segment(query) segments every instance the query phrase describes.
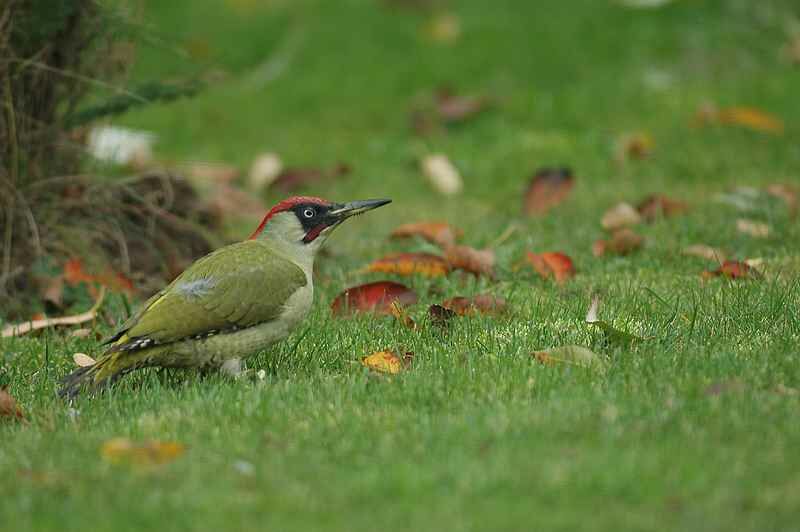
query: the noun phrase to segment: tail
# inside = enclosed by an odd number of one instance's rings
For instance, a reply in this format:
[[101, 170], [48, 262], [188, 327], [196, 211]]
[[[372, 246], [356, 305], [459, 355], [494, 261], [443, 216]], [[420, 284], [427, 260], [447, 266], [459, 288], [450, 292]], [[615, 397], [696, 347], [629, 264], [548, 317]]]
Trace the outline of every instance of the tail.
[[96, 363], [90, 366], [81, 367], [69, 374], [60, 381], [61, 387], [58, 392], [59, 397], [67, 400], [72, 399], [79, 395], [82, 391], [95, 391], [109, 385], [115, 381], [130, 369], [125, 367], [119, 368], [117, 363], [119, 352], [109, 353], [99, 358]]

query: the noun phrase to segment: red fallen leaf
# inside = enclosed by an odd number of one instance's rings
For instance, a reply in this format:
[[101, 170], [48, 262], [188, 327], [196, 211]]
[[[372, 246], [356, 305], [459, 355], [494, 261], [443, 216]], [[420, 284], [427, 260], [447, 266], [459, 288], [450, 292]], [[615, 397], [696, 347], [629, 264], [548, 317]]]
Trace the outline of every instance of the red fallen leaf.
[[332, 303], [331, 307], [334, 315], [340, 316], [349, 315], [355, 312], [372, 312], [380, 314], [391, 314], [392, 303], [396, 301], [403, 305], [412, 305], [417, 302], [417, 295], [411, 290], [402, 284], [388, 281], [380, 281], [349, 288], [339, 295]]
[[706, 279], [713, 277], [723, 276], [732, 279], [745, 279], [760, 278], [761, 274], [756, 269], [741, 261], [725, 261], [720, 267], [715, 270], [704, 271], [701, 275]]
[[608, 254], [626, 255], [640, 248], [644, 241], [643, 237], [629, 229], [620, 229], [612, 234], [610, 239], [606, 240], [598, 240], [593, 245], [593, 254], [598, 257]]
[[565, 254], [558, 252], [547, 252], [536, 254], [532, 252], [527, 252], [527, 259], [533, 267], [543, 278], [547, 279], [553, 277], [557, 283], [561, 284], [575, 275], [575, 271], [573, 263], [570, 257]]
[[96, 284], [103, 286], [113, 291], [132, 293], [134, 290], [133, 282], [122, 274], [109, 269], [98, 275], [90, 274], [84, 271], [82, 263], [80, 259], [74, 258], [69, 260], [64, 264], [63, 271], [64, 280], [70, 285], [74, 285], [84, 282], [88, 284], [93, 297], [97, 297], [97, 293], [93, 285]]
[[456, 313], [452, 310], [441, 305], [435, 304], [430, 306], [428, 311], [432, 324], [441, 327], [447, 327], [449, 320], [456, 316]]
[[0, 388], [0, 418], [10, 417], [19, 420], [23, 420], [24, 416], [15, 399], [4, 388]]
[[574, 186], [574, 178], [572, 172], [569, 168], [542, 168], [536, 172], [531, 181], [525, 194], [524, 203], [524, 212], [530, 216], [542, 215], [565, 200]]
[[648, 196], [638, 204], [637, 210], [644, 220], [650, 221], [662, 217], [670, 217], [675, 215], [682, 214], [688, 210], [688, 206], [683, 202], [671, 199], [663, 195], [656, 194]]
[[309, 184], [325, 179], [340, 177], [348, 174], [351, 170], [350, 166], [345, 163], [339, 163], [332, 169], [327, 171], [317, 168], [288, 168], [282, 171], [273, 182], [273, 186], [284, 192], [288, 192]]
[[446, 259], [452, 268], [457, 269], [461, 269], [476, 275], [485, 275], [492, 278], [495, 261], [495, 255], [494, 251], [488, 249], [478, 250], [468, 246], [452, 246], [446, 250]]
[[506, 307], [506, 300], [501, 297], [497, 297], [487, 294], [482, 294], [470, 297], [457, 297], [449, 299], [443, 302], [441, 306], [454, 312], [459, 315], [469, 315], [473, 314], [477, 311], [483, 314], [495, 314], [503, 312]]
[[392, 273], [407, 276], [418, 274], [425, 276], [432, 277], [445, 276], [450, 270], [450, 265], [445, 259], [437, 255], [426, 253], [399, 253], [388, 255], [369, 264], [366, 269], [367, 272], [371, 272]]
[[461, 235], [461, 231], [444, 222], [435, 221], [404, 224], [398, 227], [391, 233], [391, 237], [396, 238], [406, 238], [414, 236], [419, 236], [445, 249], [455, 244], [455, 240]]

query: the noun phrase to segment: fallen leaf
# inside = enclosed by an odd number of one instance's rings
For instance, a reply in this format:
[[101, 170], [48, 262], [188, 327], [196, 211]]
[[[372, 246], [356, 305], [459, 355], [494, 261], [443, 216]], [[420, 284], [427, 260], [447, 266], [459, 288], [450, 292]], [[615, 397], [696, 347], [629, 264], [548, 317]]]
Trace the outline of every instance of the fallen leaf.
[[47, 318], [9, 325], [3, 328], [2, 333], [0, 337], [6, 337], [19, 336], [31, 331], [58, 325], [77, 325], [95, 319], [98, 310], [105, 296], [105, 287], [101, 287], [101, 290], [97, 300], [90, 310], [82, 314], [57, 318]]
[[443, 302], [441, 306], [454, 312], [459, 315], [470, 315], [479, 312], [482, 314], [499, 314], [506, 310], [506, 299], [487, 294], [480, 294], [472, 297], [454, 297]]
[[494, 274], [495, 256], [495, 252], [489, 249], [478, 250], [468, 246], [457, 245], [449, 247], [446, 251], [446, 260], [453, 269], [461, 269], [476, 275], [484, 275], [491, 278]]
[[796, 215], [798, 210], [798, 194], [797, 189], [789, 185], [776, 183], [767, 186], [766, 191], [768, 194], [776, 198], [783, 200], [792, 216]]
[[643, 220], [638, 211], [629, 204], [624, 202], [621, 202], [606, 211], [602, 217], [601, 222], [602, 227], [607, 230], [613, 231], [638, 224]]
[[747, 219], [737, 219], [736, 224], [737, 230], [742, 233], [757, 238], [767, 238], [770, 234], [770, 228], [767, 224]]
[[414, 305], [417, 301], [417, 295], [407, 287], [399, 283], [387, 281], [380, 281], [349, 288], [337, 297], [333, 302], [331, 306], [334, 316], [350, 315], [355, 312], [372, 312], [380, 314], [391, 314], [391, 304], [396, 301], [403, 305]]
[[428, 37], [435, 42], [443, 44], [453, 44], [458, 40], [461, 34], [461, 20], [456, 14], [449, 12], [443, 12], [435, 15], [430, 19], [425, 28], [425, 32]]
[[460, 96], [448, 89], [441, 89], [437, 95], [437, 111], [439, 116], [444, 122], [448, 123], [462, 122], [478, 114], [486, 109], [489, 103], [489, 99], [485, 96]]
[[435, 190], [444, 195], [449, 196], [459, 194], [463, 188], [463, 181], [458, 171], [448, 158], [442, 154], [433, 154], [423, 158], [421, 162], [422, 171]]
[[757, 270], [746, 263], [741, 261], [733, 261], [729, 260], [724, 262], [718, 269], [711, 271], [705, 271], [701, 274], [703, 278], [708, 278], [721, 276], [731, 279], [745, 279], [760, 278], [761, 274]]
[[288, 168], [284, 170], [277, 176], [273, 182], [274, 187], [286, 193], [322, 180], [337, 178], [348, 174], [351, 170], [349, 165], [345, 163], [339, 163], [332, 169], [327, 171], [317, 168]]
[[14, 397], [9, 394], [5, 388], [0, 388], [0, 418], [5, 418], [10, 417], [19, 420], [24, 420], [24, 416], [22, 411], [19, 407]]
[[428, 313], [433, 325], [444, 328], [449, 324], [449, 320], [456, 316], [456, 313], [452, 310], [441, 305], [436, 304], [429, 306]]
[[80, 367], [87, 367], [92, 366], [97, 362], [93, 358], [83, 353], [73, 353], [73, 360], [76, 365]]
[[219, 220], [232, 219], [241, 219], [260, 220], [263, 216], [265, 211], [265, 207], [263, 203], [253, 195], [231, 185], [222, 183], [217, 185], [207, 204], [207, 209]]
[[722, 264], [726, 261], [726, 254], [720, 249], [701, 244], [696, 244], [687, 247], [682, 250], [682, 255], [694, 256], [702, 258]]
[[560, 284], [575, 276], [575, 270], [573, 262], [569, 256], [560, 252], [546, 252], [537, 254], [532, 252], [527, 252], [527, 260], [539, 274], [546, 279], [553, 277], [556, 282]]
[[236, 180], [241, 174], [241, 171], [236, 167], [230, 165], [215, 163], [199, 162], [182, 166], [179, 169], [186, 177], [190, 181], [200, 186], [206, 186], [209, 184], [229, 184]]
[[369, 264], [366, 269], [367, 272], [393, 273], [398, 275], [409, 276], [417, 274], [430, 277], [445, 276], [450, 270], [450, 265], [445, 259], [437, 255], [426, 253], [398, 253], [388, 255]]
[[253, 191], [258, 192], [262, 191], [272, 184], [279, 176], [283, 169], [283, 163], [279, 155], [271, 152], [259, 154], [254, 160], [248, 174], [248, 188]]
[[640, 248], [645, 240], [641, 236], [629, 229], [621, 229], [614, 232], [609, 240], [599, 240], [594, 243], [593, 248], [593, 252], [595, 256], [602, 256], [608, 254], [626, 255]]
[[674, 200], [663, 195], [656, 194], [647, 197], [638, 204], [637, 210], [644, 220], [649, 222], [661, 218], [665, 218], [684, 213], [688, 210], [688, 206], [683, 202]]
[[695, 119], [696, 123], [702, 125], [710, 123], [715, 123], [725, 125], [738, 125], [759, 132], [777, 134], [783, 134], [784, 130], [784, 123], [777, 117], [755, 108], [749, 107], [732, 107], [719, 109], [711, 105], [705, 105], [697, 113]]
[[534, 352], [532, 355], [534, 359], [543, 364], [553, 366], [562, 364], [567, 365], [571, 365], [595, 370], [601, 372], [605, 372], [606, 368], [606, 363], [603, 358], [586, 347], [574, 345], [568, 345], [547, 349], [542, 351]]
[[51, 303], [57, 307], [61, 307], [63, 302], [64, 279], [63, 275], [57, 275], [55, 276], [45, 277], [38, 280], [39, 290], [43, 301]]
[[574, 185], [574, 178], [572, 172], [569, 168], [543, 168], [538, 170], [532, 178], [525, 195], [524, 202], [524, 212], [530, 216], [542, 215], [561, 203], [567, 198]]
[[655, 143], [651, 135], [645, 132], [638, 132], [623, 135], [616, 141], [615, 158], [618, 162], [624, 162], [631, 159], [641, 160], [649, 157], [653, 150]]
[[113, 438], [103, 443], [99, 452], [103, 459], [114, 464], [130, 464], [142, 466], [152, 466], [166, 464], [181, 456], [185, 451], [185, 445], [175, 442], [165, 442], [154, 440], [139, 442], [134, 442], [127, 438]]
[[390, 304], [390, 311], [393, 316], [402, 324], [407, 328], [412, 330], [416, 330], [417, 326], [413, 319], [408, 315], [404, 308], [395, 300]]
[[[380, 351], [364, 357], [361, 360], [361, 364], [371, 370], [382, 373], [393, 374], [398, 374], [408, 365], [393, 352], [387, 351]], [[409, 362], [409, 364], [414, 355], [410, 353], [406, 353], [403, 358]]]
[[602, 330], [606, 339], [610, 343], [628, 345], [645, 340], [643, 338], [632, 334], [617, 328], [605, 321], [599, 319], [599, 314], [600, 300], [599, 296], [594, 295], [592, 299], [585, 318], [585, 322], [589, 325], [596, 327]]
[[96, 298], [99, 294], [94, 285], [98, 285], [115, 292], [124, 292], [132, 295], [134, 289], [133, 282], [121, 273], [115, 272], [109, 268], [100, 274], [87, 273], [84, 269], [82, 261], [76, 257], [65, 261], [63, 268], [63, 278], [66, 283], [73, 286], [82, 283], [86, 283], [89, 287], [89, 291], [92, 296]]
[[419, 236], [445, 249], [455, 244], [456, 239], [460, 236], [461, 232], [445, 222], [434, 221], [403, 224], [398, 227], [391, 233], [391, 237], [396, 238], [406, 238], [414, 236]]

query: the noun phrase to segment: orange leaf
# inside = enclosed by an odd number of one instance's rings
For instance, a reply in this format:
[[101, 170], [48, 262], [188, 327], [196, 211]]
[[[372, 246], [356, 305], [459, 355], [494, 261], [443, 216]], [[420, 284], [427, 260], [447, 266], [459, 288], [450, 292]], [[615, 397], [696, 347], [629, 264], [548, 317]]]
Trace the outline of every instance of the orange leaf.
[[185, 445], [175, 442], [163, 442], [155, 440], [142, 442], [134, 442], [127, 438], [113, 438], [103, 443], [100, 452], [102, 457], [109, 462], [117, 464], [124, 463], [147, 466], [160, 465], [173, 461], [185, 452]]
[[473, 314], [477, 311], [483, 314], [495, 314], [503, 312], [506, 307], [506, 303], [505, 299], [501, 297], [497, 297], [487, 294], [481, 294], [470, 297], [457, 297], [449, 299], [443, 302], [441, 306], [454, 312], [459, 315], [469, 315]]
[[391, 314], [391, 304], [396, 301], [404, 305], [411, 305], [417, 302], [417, 295], [407, 287], [399, 283], [387, 281], [380, 281], [349, 288], [334, 300], [331, 307], [334, 315], [348, 315], [358, 311], [365, 312], [374, 312], [380, 314]]
[[615, 157], [618, 162], [623, 162], [629, 159], [644, 159], [650, 156], [654, 147], [655, 143], [651, 135], [645, 132], [638, 132], [624, 135], [617, 140], [616, 153]]
[[642, 217], [649, 222], [661, 217], [668, 217], [684, 213], [689, 208], [685, 203], [671, 199], [663, 195], [656, 194], [647, 197], [637, 206], [637, 210]]
[[447, 261], [439, 256], [427, 253], [400, 253], [388, 255], [373, 262], [368, 266], [366, 271], [371, 272], [392, 273], [407, 276], [418, 274], [425, 276], [432, 277], [444, 276], [450, 271], [450, 267]]
[[761, 277], [761, 274], [757, 270], [750, 266], [746, 262], [738, 261], [725, 261], [718, 269], [711, 271], [705, 271], [702, 273], [702, 277], [707, 279], [708, 278], [721, 276], [733, 279], [748, 279]]
[[570, 257], [565, 254], [558, 252], [546, 252], [538, 254], [527, 252], [527, 259], [533, 267], [543, 278], [547, 279], [553, 277], [558, 284], [562, 283], [575, 275], [575, 271], [573, 263]]
[[0, 388], [0, 418], [10, 417], [19, 420], [23, 420], [24, 416], [15, 399], [4, 388]]
[[611, 253], [619, 255], [626, 255], [638, 249], [642, 246], [644, 240], [641, 236], [629, 229], [622, 229], [614, 232], [609, 240], [599, 240], [594, 243], [593, 248], [593, 252], [595, 256], [601, 256], [607, 253]]
[[446, 250], [446, 258], [452, 268], [465, 270], [476, 275], [485, 275], [489, 277], [493, 277], [493, 270], [495, 262], [495, 255], [494, 251], [488, 249], [478, 250], [468, 246], [452, 246]]
[[554, 169], [550, 168], [542, 168], [534, 175], [525, 194], [524, 203], [524, 212], [530, 216], [542, 215], [561, 203], [567, 198], [574, 185], [574, 178], [571, 170], [567, 168]]
[[[380, 351], [364, 357], [361, 360], [362, 365], [374, 371], [391, 374], [398, 374], [404, 369], [405, 363], [395, 353], [388, 351]], [[413, 356], [410, 352], [403, 358], [410, 361]]]
[[83, 282], [90, 285], [90, 292], [95, 298], [97, 294], [92, 285], [96, 284], [107, 288], [113, 291], [132, 293], [134, 289], [133, 282], [122, 274], [109, 269], [101, 274], [97, 275], [90, 274], [85, 271], [81, 259], [74, 258], [66, 261], [63, 268], [63, 276], [65, 281], [72, 286]]
[[775, 116], [755, 108], [749, 107], [734, 107], [717, 109], [712, 106], [707, 106], [700, 109], [696, 115], [696, 122], [701, 124], [710, 123], [716, 123], [726, 125], [737, 125], [756, 131], [781, 135], [784, 131], [784, 125], [782, 120]]
[[415, 236], [419, 236], [443, 248], [447, 248], [455, 244], [455, 240], [460, 235], [460, 231], [456, 229], [444, 222], [430, 221], [432, 222], [421, 222], [405, 224], [398, 227], [390, 234], [394, 238], [405, 238]]

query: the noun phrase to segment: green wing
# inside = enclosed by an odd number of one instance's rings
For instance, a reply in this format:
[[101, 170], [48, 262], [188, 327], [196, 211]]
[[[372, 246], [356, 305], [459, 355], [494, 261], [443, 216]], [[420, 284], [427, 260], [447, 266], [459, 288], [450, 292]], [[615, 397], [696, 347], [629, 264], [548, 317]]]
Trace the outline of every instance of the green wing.
[[244, 328], [276, 319], [280, 315], [285, 303], [294, 292], [307, 284], [306, 276], [300, 267], [286, 258], [276, 254], [258, 241], [244, 241], [220, 249], [200, 259], [187, 269], [167, 287], [147, 301], [140, 311], [126, 322], [108, 342], [115, 342], [110, 351], [134, 350], [200, 336], [213, 334], [220, 331]]

